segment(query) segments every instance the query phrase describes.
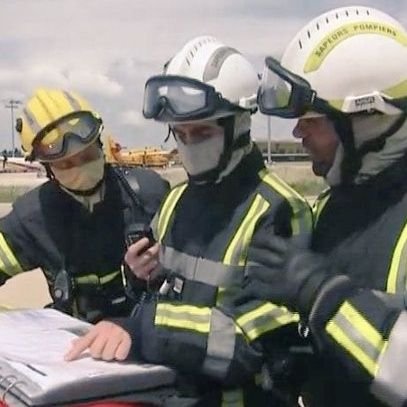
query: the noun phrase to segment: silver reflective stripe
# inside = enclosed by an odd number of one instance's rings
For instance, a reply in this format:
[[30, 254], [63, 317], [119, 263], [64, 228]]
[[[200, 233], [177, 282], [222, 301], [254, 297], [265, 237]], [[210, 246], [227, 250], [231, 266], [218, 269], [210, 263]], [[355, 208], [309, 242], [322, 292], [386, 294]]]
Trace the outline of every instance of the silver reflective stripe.
[[407, 312], [402, 312], [392, 329], [388, 343], [378, 361], [378, 370], [370, 389], [372, 394], [382, 401], [391, 406], [402, 406], [407, 399], [407, 382], [406, 377], [407, 355]]
[[30, 126], [34, 134], [36, 135], [42, 128], [36, 119], [34, 114], [32, 114], [30, 110], [28, 108], [24, 108], [23, 111], [23, 113], [26, 117], [28, 125]]
[[150, 223], [150, 226], [153, 232], [153, 235], [156, 240], [158, 240], [158, 228], [159, 214], [160, 213], [156, 212], [153, 218]]
[[344, 332], [346, 333], [347, 338], [361, 350], [362, 350], [365, 355], [369, 357], [371, 361], [376, 362], [380, 354], [381, 348], [374, 346], [370, 341], [369, 343], [368, 337], [364, 336], [362, 332], [357, 329], [357, 324], [354, 325], [339, 311], [331, 321]]
[[[208, 82], [217, 78], [225, 60], [231, 55], [240, 53], [237, 50], [226, 46], [224, 46], [217, 49], [213, 52], [205, 66], [203, 74], [203, 81], [204, 83]], [[235, 102], [237, 101], [232, 101]]]
[[229, 287], [238, 285], [242, 280], [244, 276], [244, 266], [235, 266], [227, 265], [207, 259], [192, 256], [181, 252], [167, 246], [160, 246], [160, 262], [163, 267], [172, 271], [182, 276], [187, 280], [200, 282], [217, 287]]
[[253, 309], [239, 316], [237, 320], [237, 324], [242, 330], [250, 341], [253, 341], [265, 333], [273, 330], [279, 327], [293, 323], [298, 322], [299, 318], [297, 314], [293, 314], [284, 307], [281, 307], [271, 303], [260, 303]]
[[69, 92], [65, 91], [63, 92], [66, 98], [69, 102], [71, 105], [73, 111], [82, 111], [83, 109], [80, 104]]
[[210, 324], [210, 329], [208, 337], [207, 350], [207, 355], [203, 365], [203, 371], [210, 376], [222, 379], [226, 376], [234, 353], [236, 334], [236, 329], [232, 319], [226, 316], [217, 309], [213, 309], [212, 312]]

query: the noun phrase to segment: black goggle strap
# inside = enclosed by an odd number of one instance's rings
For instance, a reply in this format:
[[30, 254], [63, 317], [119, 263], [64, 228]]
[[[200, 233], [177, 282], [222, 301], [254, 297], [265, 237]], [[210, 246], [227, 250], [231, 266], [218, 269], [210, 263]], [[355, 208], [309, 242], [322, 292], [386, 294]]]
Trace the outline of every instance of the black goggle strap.
[[271, 57], [267, 57], [265, 61], [267, 68], [291, 86], [291, 90], [288, 105], [284, 107], [276, 107], [275, 112], [279, 111], [283, 112], [288, 110], [292, 112], [292, 115], [298, 117], [304, 114], [308, 111], [311, 110], [324, 114], [329, 114], [339, 112], [338, 110], [334, 108], [325, 100], [317, 96], [317, 92], [313, 90], [309, 82], [302, 77], [286, 69], [275, 59]]
[[175, 137], [174, 133], [170, 125], [168, 125], [168, 130], [167, 135], [164, 140], [164, 143], [168, 142], [168, 141], [172, 134], [173, 135], [175, 139]]

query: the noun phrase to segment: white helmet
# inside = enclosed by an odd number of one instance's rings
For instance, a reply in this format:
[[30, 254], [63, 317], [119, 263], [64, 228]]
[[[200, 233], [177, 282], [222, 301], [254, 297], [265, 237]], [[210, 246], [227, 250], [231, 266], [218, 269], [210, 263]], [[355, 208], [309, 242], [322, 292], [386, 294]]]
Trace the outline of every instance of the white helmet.
[[236, 50], [223, 44], [213, 37], [207, 36], [202, 36], [189, 41], [164, 67], [164, 74], [150, 77], [147, 81], [145, 87], [143, 113], [146, 118], [169, 123], [174, 122], [189, 122], [197, 120], [207, 120], [234, 115], [238, 112], [247, 111], [253, 114], [257, 108], [257, 92], [259, 84], [258, 76], [252, 65]]
[[222, 43], [212, 36], [200, 36], [186, 43], [176, 55], [164, 65], [164, 74], [148, 78], [145, 86], [143, 111], [144, 117], [173, 125], [177, 123], [189, 123], [197, 121], [217, 121], [224, 129], [223, 139], [215, 138], [196, 146], [184, 145], [177, 140], [180, 155], [190, 178], [199, 181], [217, 181], [231, 171], [251, 149], [252, 145], [250, 137], [250, 115], [257, 110], [257, 94], [259, 83], [258, 75], [252, 65], [236, 50]]
[[[326, 115], [332, 120], [342, 144], [337, 150], [336, 158], [326, 178], [331, 186], [345, 180], [353, 182], [359, 173], [364, 171], [373, 153], [383, 150], [384, 146], [392, 146], [388, 138], [398, 132], [405, 122], [407, 111], [407, 34], [401, 24], [387, 14], [373, 8], [352, 6], [335, 9], [321, 15], [310, 22], [295, 36], [286, 49], [280, 62], [271, 57], [266, 58], [266, 66], [259, 92], [259, 106], [262, 113], [292, 118]], [[400, 149], [407, 146], [399, 144]], [[379, 157], [372, 161], [381, 161]]]
[[[287, 47], [281, 60], [281, 67], [307, 81], [311, 89], [316, 92], [316, 97], [329, 103], [327, 107], [332, 107], [344, 113], [350, 113], [378, 111], [390, 115], [401, 114], [401, 109], [387, 102], [407, 97], [407, 34], [401, 24], [387, 14], [372, 8], [354, 6], [339, 8], [325, 13], [314, 19], [297, 34]], [[279, 100], [287, 101], [288, 95], [281, 98], [281, 93], [291, 93], [291, 84], [281, 80], [277, 87], [280, 94]], [[306, 116], [312, 116], [312, 104], [308, 107]], [[304, 112], [296, 117], [304, 116]]]
[[192, 78], [212, 86], [227, 100], [231, 103], [244, 109], [251, 110], [256, 108], [256, 97], [259, 84], [258, 81], [258, 76], [251, 63], [245, 58], [235, 49], [225, 45], [212, 36], [200, 36], [189, 41], [168, 63], [165, 69], [165, 75], [177, 75]]

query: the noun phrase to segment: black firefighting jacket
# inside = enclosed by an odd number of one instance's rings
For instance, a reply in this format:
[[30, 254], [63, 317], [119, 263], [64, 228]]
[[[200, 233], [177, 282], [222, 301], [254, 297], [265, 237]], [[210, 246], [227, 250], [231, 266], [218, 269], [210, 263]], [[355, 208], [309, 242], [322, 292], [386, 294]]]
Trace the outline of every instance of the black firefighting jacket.
[[[142, 169], [113, 168], [108, 165], [105, 172], [105, 192], [104, 199], [95, 205], [93, 212], [87, 211], [83, 206], [51, 180], [32, 190], [17, 200], [9, 214], [0, 220], [0, 284], [19, 273], [40, 267], [45, 275], [51, 296], [56, 302], [54, 286], [57, 276], [69, 276], [64, 288], [70, 291], [68, 303], [59, 306], [64, 311], [93, 322], [103, 317], [128, 315], [132, 305], [125, 295], [121, 266], [125, 251], [125, 226], [133, 222], [149, 222], [169, 189], [169, 184], [153, 171]], [[24, 295], [24, 289], [19, 295]]]
[[270, 392], [264, 391], [260, 372], [264, 361], [261, 340], [285, 327], [296, 325], [299, 317], [286, 309], [264, 301], [255, 301], [230, 314], [224, 309], [229, 309], [233, 296], [241, 286], [250, 266], [250, 260], [247, 255], [253, 236], [263, 228], [269, 228], [271, 233], [296, 239], [299, 245], [308, 246], [311, 229], [311, 213], [306, 201], [275, 175], [266, 170], [259, 152], [256, 147], [230, 175], [217, 184], [198, 185], [191, 183], [182, 184], [174, 188], [166, 198], [155, 220], [157, 240], [161, 243], [160, 262], [167, 277], [168, 291], [153, 301], [144, 304], [134, 319], [120, 322], [133, 337], [133, 357], [149, 362], [169, 365], [181, 372], [205, 401], [203, 405], [258, 406], [275, 405]]
[[[339, 273], [348, 275], [356, 286], [379, 291], [385, 299], [395, 295], [403, 299], [406, 291], [407, 263], [407, 158], [405, 157], [366, 183], [358, 185], [336, 187], [324, 193], [317, 202], [316, 211], [316, 224], [312, 244], [314, 250], [327, 255]], [[384, 405], [377, 399], [386, 400], [386, 394], [380, 395], [380, 389], [390, 385], [385, 381], [393, 380], [395, 393], [399, 392], [400, 379], [404, 381], [397, 368], [392, 372], [388, 368], [392, 363], [391, 359], [402, 357], [401, 350], [397, 344], [391, 349], [392, 337], [397, 338], [400, 332], [406, 334], [404, 317], [397, 326], [393, 334], [391, 329], [396, 320], [394, 312], [388, 313], [387, 308], [366, 295], [345, 302], [329, 319], [323, 333], [328, 341], [330, 350], [319, 355], [306, 386], [306, 406], [379, 406]], [[402, 300], [397, 315], [406, 303]]]

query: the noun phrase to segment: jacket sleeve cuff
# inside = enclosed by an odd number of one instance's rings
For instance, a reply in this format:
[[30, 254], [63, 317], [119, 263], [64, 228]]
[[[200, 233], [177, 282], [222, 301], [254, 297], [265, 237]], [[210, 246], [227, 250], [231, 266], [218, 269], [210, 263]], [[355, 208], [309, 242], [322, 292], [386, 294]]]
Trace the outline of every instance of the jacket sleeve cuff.
[[358, 289], [352, 282], [350, 278], [344, 275], [338, 275], [329, 279], [323, 283], [311, 307], [308, 318], [309, 326], [312, 332], [318, 332], [324, 329], [325, 325], [337, 311], [344, 301], [355, 293]]
[[154, 362], [148, 358], [148, 354], [153, 353], [156, 346], [154, 321], [155, 315], [156, 303], [151, 301], [143, 304], [139, 309], [134, 317], [121, 318], [111, 319], [111, 321], [123, 328], [131, 337], [132, 345], [127, 360], [142, 360], [148, 362]]

